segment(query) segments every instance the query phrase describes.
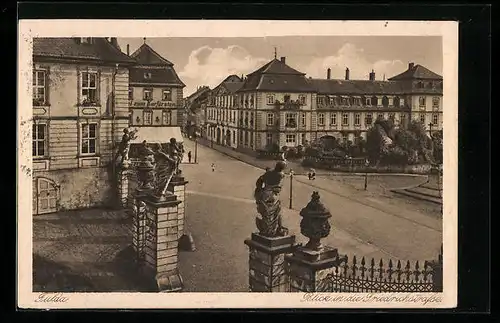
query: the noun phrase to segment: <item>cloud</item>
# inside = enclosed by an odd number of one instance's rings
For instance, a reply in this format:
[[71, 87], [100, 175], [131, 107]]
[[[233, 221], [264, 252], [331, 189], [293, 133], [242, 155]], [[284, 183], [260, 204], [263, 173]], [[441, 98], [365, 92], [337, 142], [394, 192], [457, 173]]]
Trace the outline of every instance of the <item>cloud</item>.
[[214, 48], [207, 46], [203, 46], [191, 52], [187, 63], [179, 73], [180, 77], [187, 86], [184, 90], [185, 96], [192, 94], [196, 89], [197, 86], [207, 85], [212, 88], [218, 85], [223, 79], [232, 74], [240, 75], [249, 73], [267, 63], [268, 59], [256, 57], [252, 56], [245, 48], [236, 45], [232, 45], [225, 48]]
[[310, 63], [306, 65], [303, 71], [313, 78], [326, 78], [327, 69], [331, 67], [331, 77], [337, 79], [343, 79], [345, 76], [345, 70], [347, 66], [350, 71], [350, 79], [368, 79], [369, 73], [373, 70], [375, 71], [377, 80], [382, 80], [384, 74], [388, 78], [398, 74], [405, 70], [406, 66], [401, 60], [379, 60], [372, 62], [367, 59], [363, 49], [356, 46], [354, 44], [346, 43], [339, 49], [335, 55], [317, 58], [314, 58]]

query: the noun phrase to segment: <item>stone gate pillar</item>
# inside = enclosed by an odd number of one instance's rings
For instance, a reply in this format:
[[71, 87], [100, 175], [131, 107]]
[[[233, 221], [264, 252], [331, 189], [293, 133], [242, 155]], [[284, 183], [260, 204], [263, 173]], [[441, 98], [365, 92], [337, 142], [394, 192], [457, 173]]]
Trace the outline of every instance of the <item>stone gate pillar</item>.
[[144, 245], [144, 260], [142, 264], [142, 271], [146, 278], [155, 281], [159, 291], [164, 292], [170, 292], [181, 291], [183, 287], [183, 282], [178, 267], [178, 206], [180, 202], [174, 194], [168, 194], [159, 200], [150, 195], [140, 199], [145, 205], [145, 220], [146, 224], [145, 228]]
[[245, 240], [245, 244], [249, 247], [249, 290], [252, 292], [288, 292], [289, 284], [285, 259], [285, 255], [291, 253], [295, 245], [295, 236], [289, 235], [282, 237], [266, 237], [256, 233], [252, 233], [251, 239]]
[[288, 265], [290, 280], [290, 292], [326, 292], [331, 291], [328, 276], [334, 274], [334, 269], [342, 263], [346, 259], [339, 256], [337, 249], [321, 245], [320, 239], [328, 236], [331, 229], [328, 219], [332, 216], [320, 201], [320, 197], [318, 192], [313, 192], [311, 200], [306, 207], [301, 210], [300, 214], [303, 218], [300, 224], [302, 234], [310, 239], [306, 245], [294, 249], [293, 255], [285, 257]]
[[185, 189], [187, 182], [183, 176], [174, 176], [169, 184], [168, 191], [173, 192], [179, 202], [178, 209], [178, 240], [184, 235], [185, 231]]
[[120, 207], [125, 208], [127, 208], [128, 204], [129, 186], [129, 172], [127, 168], [120, 168], [117, 173], [117, 195], [118, 193], [117, 199]]

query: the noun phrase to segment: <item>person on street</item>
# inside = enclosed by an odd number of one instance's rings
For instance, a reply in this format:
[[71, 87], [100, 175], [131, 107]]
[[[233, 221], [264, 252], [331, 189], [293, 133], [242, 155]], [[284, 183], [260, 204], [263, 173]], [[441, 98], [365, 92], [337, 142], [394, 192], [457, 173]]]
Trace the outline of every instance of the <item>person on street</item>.
[[190, 150], [188, 153], [188, 162], [191, 163], [192, 154]]
[[215, 172], [215, 165], [213, 162], [211, 165], [212, 172]]

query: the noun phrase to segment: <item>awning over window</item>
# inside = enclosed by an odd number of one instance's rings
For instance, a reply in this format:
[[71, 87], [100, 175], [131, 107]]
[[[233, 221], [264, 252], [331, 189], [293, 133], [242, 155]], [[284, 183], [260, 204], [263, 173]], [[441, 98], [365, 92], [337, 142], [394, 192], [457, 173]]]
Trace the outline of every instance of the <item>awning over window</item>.
[[169, 127], [165, 126], [163, 127], [137, 127], [137, 131], [135, 139], [130, 142], [133, 143], [142, 143], [145, 139], [147, 143], [168, 143], [170, 140], [170, 138], [175, 138], [179, 142], [183, 142], [183, 138], [181, 132], [180, 127], [176, 126]]

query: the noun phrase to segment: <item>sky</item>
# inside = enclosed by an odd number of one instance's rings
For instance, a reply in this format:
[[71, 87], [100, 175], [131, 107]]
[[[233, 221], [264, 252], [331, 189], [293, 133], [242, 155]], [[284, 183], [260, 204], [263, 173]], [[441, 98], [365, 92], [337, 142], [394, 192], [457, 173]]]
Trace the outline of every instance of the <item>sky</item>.
[[242, 75], [249, 74], [274, 58], [276, 48], [277, 58], [286, 57], [286, 64], [310, 77], [317, 78], [326, 78], [327, 69], [331, 68], [332, 78], [344, 78], [346, 66], [350, 71], [350, 79], [367, 79], [370, 72], [374, 70], [377, 80], [386, 79], [407, 70], [409, 61], [422, 65], [434, 72], [442, 75], [442, 38], [438, 36], [283, 36], [279, 37], [195, 38], [118, 38], [119, 45], [124, 53], [129, 43], [131, 54], [145, 42], [162, 56], [172, 62], [177, 73], [186, 86], [184, 93], [185, 98], [194, 92], [198, 86], [206, 85], [213, 88], [231, 74]]

